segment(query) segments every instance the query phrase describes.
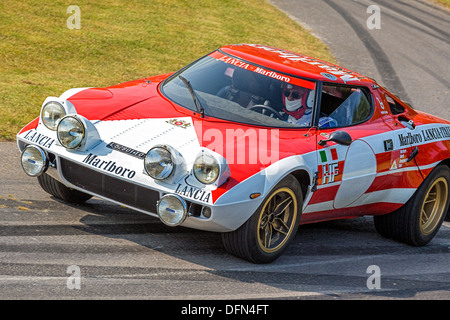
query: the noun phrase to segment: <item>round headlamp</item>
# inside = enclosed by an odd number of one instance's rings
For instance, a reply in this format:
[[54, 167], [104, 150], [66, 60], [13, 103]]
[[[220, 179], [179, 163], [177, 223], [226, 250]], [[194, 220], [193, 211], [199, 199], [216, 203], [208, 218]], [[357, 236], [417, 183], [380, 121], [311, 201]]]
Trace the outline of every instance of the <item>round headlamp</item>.
[[144, 166], [147, 173], [153, 178], [159, 180], [163, 180], [169, 177], [173, 172], [175, 167], [173, 159], [171, 152], [167, 149], [163, 147], [154, 147], [148, 151], [144, 159]]
[[80, 146], [85, 136], [85, 129], [84, 125], [80, 120], [73, 116], [67, 116], [59, 121], [57, 128], [57, 136], [59, 141], [65, 148], [70, 149], [74, 149]]
[[219, 175], [220, 171], [219, 165], [214, 157], [210, 155], [202, 153], [202, 154], [198, 156], [194, 162], [193, 167], [193, 172], [198, 181], [205, 184], [210, 184], [214, 183], [217, 179]]
[[159, 217], [162, 222], [169, 226], [177, 226], [184, 222], [186, 218], [187, 214], [187, 207], [186, 203], [182, 198], [177, 195], [171, 194], [166, 194], [158, 201], [157, 208], [157, 213]]
[[44, 125], [49, 129], [53, 131], [56, 130], [58, 122], [61, 119], [66, 115], [66, 113], [63, 107], [60, 103], [53, 101], [51, 101], [44, 105], [41, 112], [41, 119]]
[[22, 152], [21, 157], [21, 161], [22, 167], [26, 174], [33, 177], [36, 177], [40, 175], [45, 172], [48, 167], [48, 159], [45, 152], [39, 147], [32, 145], [28, 145]]

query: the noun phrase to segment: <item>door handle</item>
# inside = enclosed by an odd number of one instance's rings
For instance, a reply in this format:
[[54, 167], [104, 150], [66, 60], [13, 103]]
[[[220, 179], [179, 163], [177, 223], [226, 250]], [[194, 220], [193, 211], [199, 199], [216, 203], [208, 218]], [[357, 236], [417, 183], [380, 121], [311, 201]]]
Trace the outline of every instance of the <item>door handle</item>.
[[399, 116], [398, 119], [404, 126], [411, 130], [414, 130], [416, 126], [415, 125], [414, 121], [406, 118], [407, 117], [401, 116]]

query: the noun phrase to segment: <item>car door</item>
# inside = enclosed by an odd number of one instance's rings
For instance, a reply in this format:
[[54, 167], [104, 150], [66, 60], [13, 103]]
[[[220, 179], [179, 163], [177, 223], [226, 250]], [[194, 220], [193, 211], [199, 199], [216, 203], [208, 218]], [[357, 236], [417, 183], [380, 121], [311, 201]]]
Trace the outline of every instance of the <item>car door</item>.
[[[367, 87], [335, 84], [324, 84], [322, 88], [321, 107], [319, 126], [317, 137], [318, 144], [317, 148], [318, 168], [317, 173], [316, 194], [311, 198], [309, 212], [326, 211], [334, 217], [339, 216], [369, 214], [368, 209], [378, 213], [396, 209], [409, 199], [412, 190], [411, 176], [417, 177], [417, 171], [411, 174], [410, 163], [406, 163], [412, 149], [408, 146], [401, 146], [398, 136], [401, 130], [409, 130], [405, 127], [395, 130], [392, 115], [386, 104], [381, 101], [377, 94]], [[333, 124], [320, 127], [321, 123], [328, 122]], [[373, 204], [382, 204], [374, 207]]]
[[[319, 124], [319, 135], [331, 138], [327, 143], [318, 143], [319, 174], [322, 178], [322, 186], [329, 184], [337, 184], [334, 188], [329, 190], [334, 194], [332, 209], [342, 209], [354, 203], [365, 193], [372, 184], [377, 174], [377, 163], [375, 154], [367, 141], [354, 138], [364, 136], [366, 122], [373, 112], [373, 108], [368, 89], [363, 87], [329, 84], [324, 84], [322, 88], [321, 109]], [[329, 119], [332, 125], [321, 125], [327, 121], [323, 119]], [[340, 133], [342, 140], [336, 140], [335, 136]], [[348, 134], [347, 141], [342, 137], [344, 133]]]

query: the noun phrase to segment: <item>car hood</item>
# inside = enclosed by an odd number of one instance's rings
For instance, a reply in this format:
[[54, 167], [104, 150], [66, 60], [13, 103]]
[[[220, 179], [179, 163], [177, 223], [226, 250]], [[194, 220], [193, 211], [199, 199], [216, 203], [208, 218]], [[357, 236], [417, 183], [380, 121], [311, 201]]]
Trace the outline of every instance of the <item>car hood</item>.
[[[147, 78], [129, 82], [105, 88], [91, 88], [80, 91], [67, 99], [73, 104], [79, 114], [94, 122], [100, 121], [104, 124], [98, 126], [98, 130], [108, 130], [109, 134], [100, 133], [102, 137], [115, 136], [118, 132], [127, 131], [139, 132], [136, 123], [146, 129], [138, 134], [141, 138], [133, 137], [134, 141], [156, 137], [165, 137], [168, 128], [176, 141], [186, 141], [193, 138], [186, 132], [192, 132], [200, 146], [210, 149], [224, 156], [232, 164], [251, 164], [258, 168], [265, 167], [271, 156], [270, 151], [275, 145], [282, 158], [295, 154], [289, 151], [294, 137], [298, 137], [297, 131], [258, 127], [208, 117], [202, 118], [195, 116], [193, 112], [170, 102], [158, 90], [158, 86], [164, 75], [157, 78]], [[261, 154], [265, 154], [262, 160], [257, 157]], [[165, 139], [156, 139], [161, 142]], [[303, 150], [307, 153], [311, 150]]]
[[91, 120], [99, 120], [103, 121], [110, 120], [117, 120], [138, 119], [153, 118], [176, 117], [184, 114], [172, 104], [161, 96], [157, 89], [159, 82], [152, 78], [148, 78], [128, 82], [105, 88], [87, 88], [73, 95], [67, 99], [73, 104], [78, 114], [82, 115]]
[[308, 153], [314, 150], [314, 144], [305, 141], [309, 138], [299, 134], [298, 130], [290, 130], [263, 128], [206, 117], [202, 118], [193, 115], [193, 112], [170, 102], [158, 90], [159, 79], [142, 79], [105, 88], [91, 88], [80, 91], [67, 99], [73, 104], [79, 114], [94, 122], [102, 140], [107, 144], [113, 143], [145, 154], [153, 146], [159, 144], [167, 144], [174, 148], [184, 156], [189, 167], [202, 147], [209, 149], [221, 155], [227, 160], [231, 173], [231, 177], [216, 193], [215, 198], [223, 192], [280, 160], [291, 156]]

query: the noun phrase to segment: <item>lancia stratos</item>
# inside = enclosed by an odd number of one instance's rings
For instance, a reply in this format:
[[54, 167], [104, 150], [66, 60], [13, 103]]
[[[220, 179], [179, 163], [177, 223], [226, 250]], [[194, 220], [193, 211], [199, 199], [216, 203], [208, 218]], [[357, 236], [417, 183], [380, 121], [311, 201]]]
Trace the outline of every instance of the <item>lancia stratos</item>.
[[278, 258], [293, 240], [300, 224], [372, 215], [376, 230], [383, 236], [415, 246], [424, 246], [437, 234], [448, 212], [450, 175], [450, 122], [414, 109], [372, 79], [333, 64], [300, 54], [263, 45], [239, 44], [219, 48], [174, 73], [149, 77], [104, 88], [72, 88], [58, 97], [49, 97], [43, 102], [39, 116], [16, 135], [23, 169], [30, 177], [36, 177], [42, 189], [57, 198], [74, 203], [84, 202], [95, 196], [159, 218], [165, 224], [221, 233], [224, 248], [231, 254], [254, 263], [268, 263]]

